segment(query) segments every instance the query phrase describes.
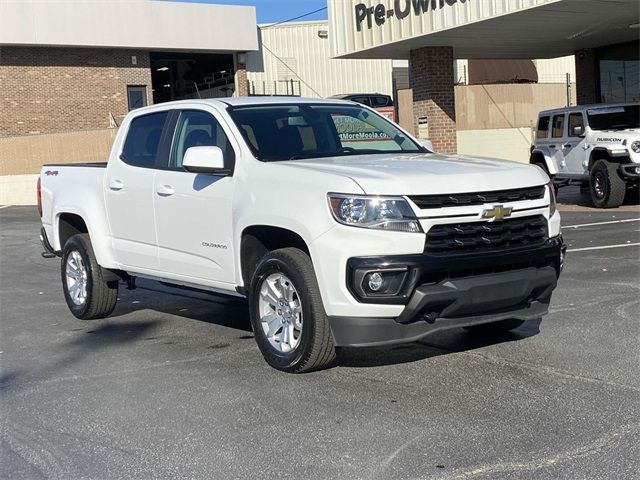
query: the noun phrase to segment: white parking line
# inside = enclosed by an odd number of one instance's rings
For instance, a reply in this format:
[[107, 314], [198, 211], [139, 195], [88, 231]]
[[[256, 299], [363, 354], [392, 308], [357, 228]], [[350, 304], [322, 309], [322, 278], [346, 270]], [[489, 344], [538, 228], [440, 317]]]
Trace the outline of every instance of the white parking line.
[[11, 205], [2, 205], [1, 207], [0, 205], [0, 209], [3, 209], [8, 207]]
[[568, 249], [567, 252], [575, 252], [595, 250], [605, 249], [609, 249], [627, 247], [636, 246], [640, 246], [640, 242], [638, 243], [632, 243], [612, 245], [593, 247], [589, 247], [573, 249]]
[[640, 221], [640, 218], [633, 218], [635, 219], [630, 219], [611, 221], [593, 223], [576, 225], [562, 226], [563, 229], [576, 228], [609, 224], [623, 223], [634, 222]]

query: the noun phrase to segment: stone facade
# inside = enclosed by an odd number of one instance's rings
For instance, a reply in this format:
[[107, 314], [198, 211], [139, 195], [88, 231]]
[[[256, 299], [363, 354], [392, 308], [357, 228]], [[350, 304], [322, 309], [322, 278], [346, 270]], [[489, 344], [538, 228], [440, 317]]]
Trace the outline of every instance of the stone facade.
[[418, 126], [419, 119], [427, 118], [428, 132], [427, 136], [432, 142], [436, 151], [442, 153], [455, 153], [457, 148], [455, 103], [454, 84], [454, 68], [453, 47], [424, 47], [410, 51], [410, 84], [413, 91], [415, 126], [415, 132], [424, 130]]
[[127, 86], [145, 86], [147, 90], [147, 103], [152, 104], [152, 91], [149, 52], [141, 50], [132, 50], [1, 46], [0, 54], [0, 136], [108, 128], [111, 124], [110, 119], [111, 114], [119, 124], [128, 111]]

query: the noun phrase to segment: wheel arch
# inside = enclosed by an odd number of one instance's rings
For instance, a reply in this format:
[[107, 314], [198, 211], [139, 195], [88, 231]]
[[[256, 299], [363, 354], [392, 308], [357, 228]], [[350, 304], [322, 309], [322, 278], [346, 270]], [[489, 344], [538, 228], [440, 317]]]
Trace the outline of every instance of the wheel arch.
[[311, 257], [308, 244], [300, 234], [288, 228], [274, 225], [251, 225], [245, 227], [242, 231], [240, 239], [240, 252], [239, 259], [240, 263], [239, 274], [240, 285], [246, 288], [249, 284], [258, 262], [266, 253], [277, 249], [293, 247], [301, 250]]
[[554, 175], [558, 173], [558, 171], [554, 163], [546, 153], [541, 149], [533, 149], [530, 155], [530, 159], [529, 163], [533, 164], [541, 162], [546, 166], [546, 172], [550, 175]]

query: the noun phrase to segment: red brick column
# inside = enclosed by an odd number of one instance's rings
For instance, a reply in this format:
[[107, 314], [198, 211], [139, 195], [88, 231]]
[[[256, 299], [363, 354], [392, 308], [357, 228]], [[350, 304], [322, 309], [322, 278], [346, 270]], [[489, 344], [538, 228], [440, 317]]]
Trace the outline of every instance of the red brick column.
[[576, 99], [578, 105], [592, 104], [597, 102], [597, 81], [596, 77], [597, 69], [596, 58], [593, 50], [582, 50], [575, 53], [576, 87]]
[[413, 90], [413, 102], [416, 132], [420, 131], [418, 125], [419, 119], [427, 118], [428, 136], [437, 152], [446, 153], [457, 153], [457, 143], [455, 106], [454, 85], [454, 63], [452, 47], [424, 47], [410, 51], [410, 83]]

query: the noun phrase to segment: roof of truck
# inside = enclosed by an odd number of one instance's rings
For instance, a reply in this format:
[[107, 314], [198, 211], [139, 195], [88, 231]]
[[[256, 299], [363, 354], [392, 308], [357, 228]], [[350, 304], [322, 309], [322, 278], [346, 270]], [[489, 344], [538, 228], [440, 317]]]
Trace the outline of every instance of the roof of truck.
[[626, 103], [596, 104], [578, 105], [545, 110], [540, 112], [539, 116], [570, 111], [582, 110], [589, 109], [593, 109], [610, 108], [627, 106], [636, 105], [640, 105], [640, 103], [636, 102], [626, 102]]

